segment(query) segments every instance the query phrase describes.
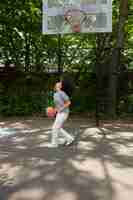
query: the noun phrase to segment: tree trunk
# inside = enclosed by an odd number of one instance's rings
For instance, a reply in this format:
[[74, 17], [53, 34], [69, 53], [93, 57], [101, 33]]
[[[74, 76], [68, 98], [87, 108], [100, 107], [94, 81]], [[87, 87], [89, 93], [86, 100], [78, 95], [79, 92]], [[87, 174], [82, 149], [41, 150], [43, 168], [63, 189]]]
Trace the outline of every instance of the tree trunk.
[[58, 38], [58, 71], [59, 77], [62, 75], [63, 71], [62, 62], [62, 58], [61, 45], [61, 36], [59, 33]]
[[121, 0], [120, 2], [119, 19], [116, 32], [117, 32], [116, 38], [116, 42], [115, 47], [112, 51], [112, 58], [110, 63], [109, 78], [109, 96], [108, 113], [111, 115], [109, 116], [115, 117], [116, 115], [116, 111], [117, 93], [117, 73], [119, 69], [121, 53], [121, 51], [124, 47], [124, 36], [125, 32], [124, 30], [126, 22], [128, 15], [128, 0]]
[[29, 71], [30, 63], [30, 35], [27, 33], [26, 32], [25, 39], [25, 72], [28, 72]]

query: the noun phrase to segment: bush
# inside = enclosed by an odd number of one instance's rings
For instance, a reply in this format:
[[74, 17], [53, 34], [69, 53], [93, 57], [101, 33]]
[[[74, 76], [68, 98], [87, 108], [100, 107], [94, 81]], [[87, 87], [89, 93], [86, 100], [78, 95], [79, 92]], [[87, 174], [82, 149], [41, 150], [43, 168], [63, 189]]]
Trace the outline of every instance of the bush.
[[31, 115], [35, 113], [43, 113], [45, 110], [46, 105], [46, 101], [47, 97], [40, 94], [24, 96], [18, 96], [16, 93], [15, 95], [11, 95], [1, 96], [0, 101], [0, 114], [6, 116], [12, 116]]

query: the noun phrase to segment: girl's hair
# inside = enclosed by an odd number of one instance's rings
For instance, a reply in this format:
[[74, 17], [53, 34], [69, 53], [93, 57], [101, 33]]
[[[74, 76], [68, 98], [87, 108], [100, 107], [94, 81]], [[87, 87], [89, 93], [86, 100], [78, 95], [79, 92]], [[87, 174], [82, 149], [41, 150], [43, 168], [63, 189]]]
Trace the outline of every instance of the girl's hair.
[[62, 82], [62, 90], [70, 97], [72, 97], [73, 90], [74, 88], [73, 84], [71, 80], [64, 79], [60, 82]]

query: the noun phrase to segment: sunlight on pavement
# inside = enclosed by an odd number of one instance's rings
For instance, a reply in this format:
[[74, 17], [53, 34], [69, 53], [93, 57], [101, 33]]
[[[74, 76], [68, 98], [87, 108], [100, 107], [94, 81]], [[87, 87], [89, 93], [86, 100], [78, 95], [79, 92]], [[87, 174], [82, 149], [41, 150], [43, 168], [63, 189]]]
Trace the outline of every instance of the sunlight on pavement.
[[[122, 127], [112, 126], [112, 128], [106, 127], [97, 128], [92, 125], [89, 129], [87, 122], [85, 127], [78, 123], [77, 126], [79, 129], [79, 134], [76, 143], [69, 147], [63, 147], [56, 149], [51, 149], [47, 146], [50, 142], [51, 133], [49, 128], [51, 122], [49, 123], [43, 119], [36, 121], [32, 121], [33, 124], [26, 124], [26, 122], [6, 122], [5, 124], [1, 123], [0, 136], [1, 137], [0, 144], [0, 183], [2, 186], [0, 189], [0, 200], [83, 200], [121, 200], [130, 199], [128, 192], [132, 195], [133, 187], [132, 179], [133, 177], [133, 133], [132, 129], [123, 129]], [[67, 126], [69, 131], [76, 130], [71, 127]], [[7, 195], [7, 198], [3, 199], [1, 195]], [[2, 137], [10, 136], [3, 140]]]
[[21, 170], [22, 170], [22, 166], [14, 166], [10, 163], [5, 163], [7, 164], [2, 164], [0, 170], [0, 177], [3, 177], [4, 179], [4, 185], [6, 185], [6, 186], [11, 184], [13, 185], [17, 183], [17, 177], [18, 177]]
[[7, 136], [8, 136], [16, 134], [16, 129], [10, 128], [0, 128], [0, 138]]
[[93, 127], [95, 128], [89, 128], [85, 129], [84, 134], [83, 132], [83, 137], [86, 137], [87, 135], [90, 136], [97, 137], [104, 134], [110, 134], [113, 132], [108, 129], [104, 128], [97, 128]]
[[[89, 177], [89, 173], [95, 177], [102, 179], [104, 178], [104, 173], [103, 169], [101, 165], [99, 165], [99, 160], [92, 159], [88, 158], [90, 159], [85, 158], [87, 159], [81, 162], [74, 160], [72, 160], [70, 161], [73, 167], [79, 171], [85, 172], [88, 173], [88, 177]], [[95, 171], [94, 173], [94, 169], [96, 169]]]
[[21, 200], [19, 199], [26, 200], [43, 200], [43, 197], [44, 199], [46, 193], [44, 192], [43, 188], [33, 188], [31, 189], [23, 189], [17, 192], [13, 193], [14, 194], [9, 197], [9, 200]]
[[49, 198], [49, 200], [77, 200], [78, 198], [76, 194], [76, 193], [68, 191], [62, 190], [58, 190], [60, 191], [56, 191], [55, 196], [54, 194], [52, 198]]
[[89, 141], [80, 141], [78, 144], [77, 148], [79, 149], [90, 150], [94, 148], [95, 148], [95, 144], [93, 142]]
[[29, 129], [24, 129], [18, 128], [20, 129], [16, 128], [18, 129], [14, 128], [0, 128], [0, 138], [9, 136], [13, 136], [13, 135], [17, 134], [32, 133], [30, 134], [41, 132], [39, 131], [44, 132], [45, 130], [45, 134], [49, 134], [51, 132], [46, 130], [48, 129], [38, 129], [40, 128], [33, 129], [27, 128]]
[[21, 149], [22, 150], [26, 150], [28, 148], [26, 146], [22, 145], [16, 145], [16, 149], [19, 149], [17, 150]]
[[116, 136], [121, 136], [125, 138], [125, 139], [131, 137], [133, 138], [133, 132], [129, 131], [116, 131]]
[[24, 189], [17, 192], [10, 196], [9, 200], [21, 200], [19, 199], [24, 200], [46, 200], [44, 199], [51, 200], [77, 200], [77, 195], [73, 192], [66, 191], [62, 189], [56, 191], [51, 193], [49, 191], [45, 191], [45, 189], [43, 188], [34, 188], [30, 189]]

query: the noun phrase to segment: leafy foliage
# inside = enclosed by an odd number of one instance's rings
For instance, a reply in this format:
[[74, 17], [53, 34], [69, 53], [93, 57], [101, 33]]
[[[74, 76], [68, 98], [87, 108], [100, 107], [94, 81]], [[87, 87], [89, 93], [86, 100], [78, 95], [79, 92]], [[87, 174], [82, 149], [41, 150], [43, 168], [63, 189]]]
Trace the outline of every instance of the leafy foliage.
[[[42, 27], [42, 0], [23, 0], [19, 1], [15, 0], [6, 0], [0, 2], [0, 64], [14, 64], [17, 70], [30, 74], [33, 72], [42, 74], [41, 73], [45, 72], [52, 67], [54, 68], [58, 66], [59, 58], [59, 43], [58, 36], [52, 35], [53, 36], [43, 35], [41, 31]], [[119, 20], [120, 6], [120, 1], [113, 0], [113, 33], [93, 34], [74, 34], [61, 36], [61, 47], [60, 51], [61, 55], [61, 67], [66, 71], [72, 74], [77, 86], [76, 92], [73, 98], [74, 110], [81, 111], [94, 109], [95, 105], [95, 93], [96, 85], [95, 76], [91, 78], [92, 73], [96, 73], [96, 68], [97, 58], [98, 56], [99, 68], [99, 77], [103, 73], [109, 73], [109, 64], [112, 57], [112, 51], [115, 47], [117, 38], [117, 33], [116, 28]], [[23, 114], [31, 114], [35, 112], [43, 112], [48, 97], [45, 89], [44, 88], [45, 94], [43, 96], [40, 89], [43, 84], [48, 84], [43, 80], [39, 86], [34, 90], [36, 94], [32, 94], [31, 89], [24, 84], [23, 86], [26, 88], [27, 92], [24, 91], [22, 85], [19, 87], [14, 80], [15, 87], [19, 88], [15, 93], [14, 90], [8, 83], [2, 83], [2, 88], [5, 87], [4, 91], [0, 98], [0, 113], [20, 115]], [[129, 0], [129, 16], [124, 29], [124, 33], [125, 41], [122, 48], [120, 62], [128, 67], [128, 69], [133, 69], [133, 18], [132, 14], [133, 8], [132, 0]], [[53, 85], [53, 77], [49, 79], [51, 85]], [[38, 84], [34, 80], [32, 84]], [[8, 84], [10, 91], [6, 89]], [[26, 81], [26, 74], [23, 81]], [[21, 96], [18, 91], [22, 92]]]

